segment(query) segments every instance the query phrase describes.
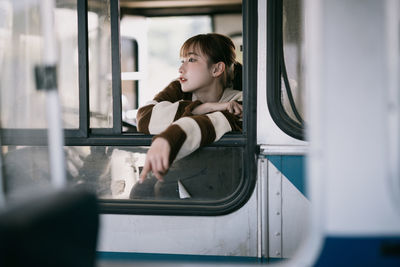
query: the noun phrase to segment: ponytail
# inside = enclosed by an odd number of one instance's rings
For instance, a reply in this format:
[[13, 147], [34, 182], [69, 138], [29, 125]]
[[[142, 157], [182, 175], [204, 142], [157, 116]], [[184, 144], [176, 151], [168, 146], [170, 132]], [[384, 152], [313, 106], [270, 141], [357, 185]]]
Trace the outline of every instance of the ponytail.
[[242, 91], [242, 64], [239, 62], [235, 62], [233, 65], [233, 73], [232, 86], [234, 90], [237, 90]]

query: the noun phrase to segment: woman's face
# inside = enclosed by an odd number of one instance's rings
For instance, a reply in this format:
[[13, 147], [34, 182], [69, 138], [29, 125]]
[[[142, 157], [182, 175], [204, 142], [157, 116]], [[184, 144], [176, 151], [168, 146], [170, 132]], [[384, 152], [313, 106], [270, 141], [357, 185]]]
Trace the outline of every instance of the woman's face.
[[182, 59], [182, 63], [179, 69], [179, 79], [181, 86], [183, 92], [195, 92], [204, 89], [206, 90], [210, 86], [214, 79], [211, 69], [208, 65], [208, 58], [197, 49], [193, 49], [193, 47], [188, 50], [188, 52]]

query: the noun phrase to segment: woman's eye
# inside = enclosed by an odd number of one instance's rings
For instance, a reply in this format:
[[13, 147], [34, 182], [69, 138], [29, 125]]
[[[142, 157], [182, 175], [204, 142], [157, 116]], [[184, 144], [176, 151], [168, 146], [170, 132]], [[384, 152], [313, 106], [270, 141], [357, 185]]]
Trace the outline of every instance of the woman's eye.
[[195, 62], [195, 59], [191, 58], [190, 57], [188, 61], [191, 62]]

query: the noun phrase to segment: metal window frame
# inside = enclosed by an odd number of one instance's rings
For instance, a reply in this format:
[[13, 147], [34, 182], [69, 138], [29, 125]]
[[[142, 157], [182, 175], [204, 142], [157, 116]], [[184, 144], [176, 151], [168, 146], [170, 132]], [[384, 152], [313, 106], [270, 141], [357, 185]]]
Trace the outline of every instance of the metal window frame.
[[[88, 37], [88, 7], [87, 0], [78, 0], [78, 50], [79, 82], [79, 129], [77, 133], [74, 131], [69, 131], [69, 134], [65, 134], [66, 140], [70, 137], [80, 137], [87, 138], [89, 131], [90, 115], [89, 106], [89, 55], [88, 48], [89, 44]], [[76, 136], [74, 136], [74, 132]]]
[[[256, 156], [257, 152], [256, 135], [256, 128], [257, 62], [258, 14], [257, 1], [244, 0], [242, 4], [243, 24], [243, 89], [244, 106], [243, 133], [229, 133], [225, 135], [217, 142], [210, 145], [212, 147], [243, 147], [243, 178], [239, 186], [233, 194], [223, 199], [212, 201], [123, 200], [100, 200], [100, 212], [116, 214], [191, 215], [207, 215], [211, 216], [227, 214], [236, 210], [246, 203], [250, 197], [255, 187], [257, 169]], [[150, 146], [153, 136], [136, 133], [122, 133], [121, 96], [120, 36], [119, 32], [120, 10], [119, 1], [110, 1], [111, 27], [113, 113], [113, 128], [99, 129], [90, 129], [88, 44], [88, 9], [87, 0], [78, 0], [78, 29], [79, 73], [79, 129], [65, 129], [65, 146]], [[2, 129], [2, 145], [18, 145], [41, 146], [47, 145], [47, 131], [43, 129]], [[21, 139], [27, 142], [21, 144]]]

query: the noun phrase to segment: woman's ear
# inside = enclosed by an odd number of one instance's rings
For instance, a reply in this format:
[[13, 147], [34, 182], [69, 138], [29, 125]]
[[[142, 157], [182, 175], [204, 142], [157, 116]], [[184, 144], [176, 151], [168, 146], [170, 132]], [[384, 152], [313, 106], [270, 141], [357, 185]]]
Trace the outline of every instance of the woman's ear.
[[223, 62], [219, 62], [215, 64], [214, 63], [212, 69], [212, 73], [213, 77], [218, 77], [223, 74], [223, 73], [225, 70], [225, 63]]

